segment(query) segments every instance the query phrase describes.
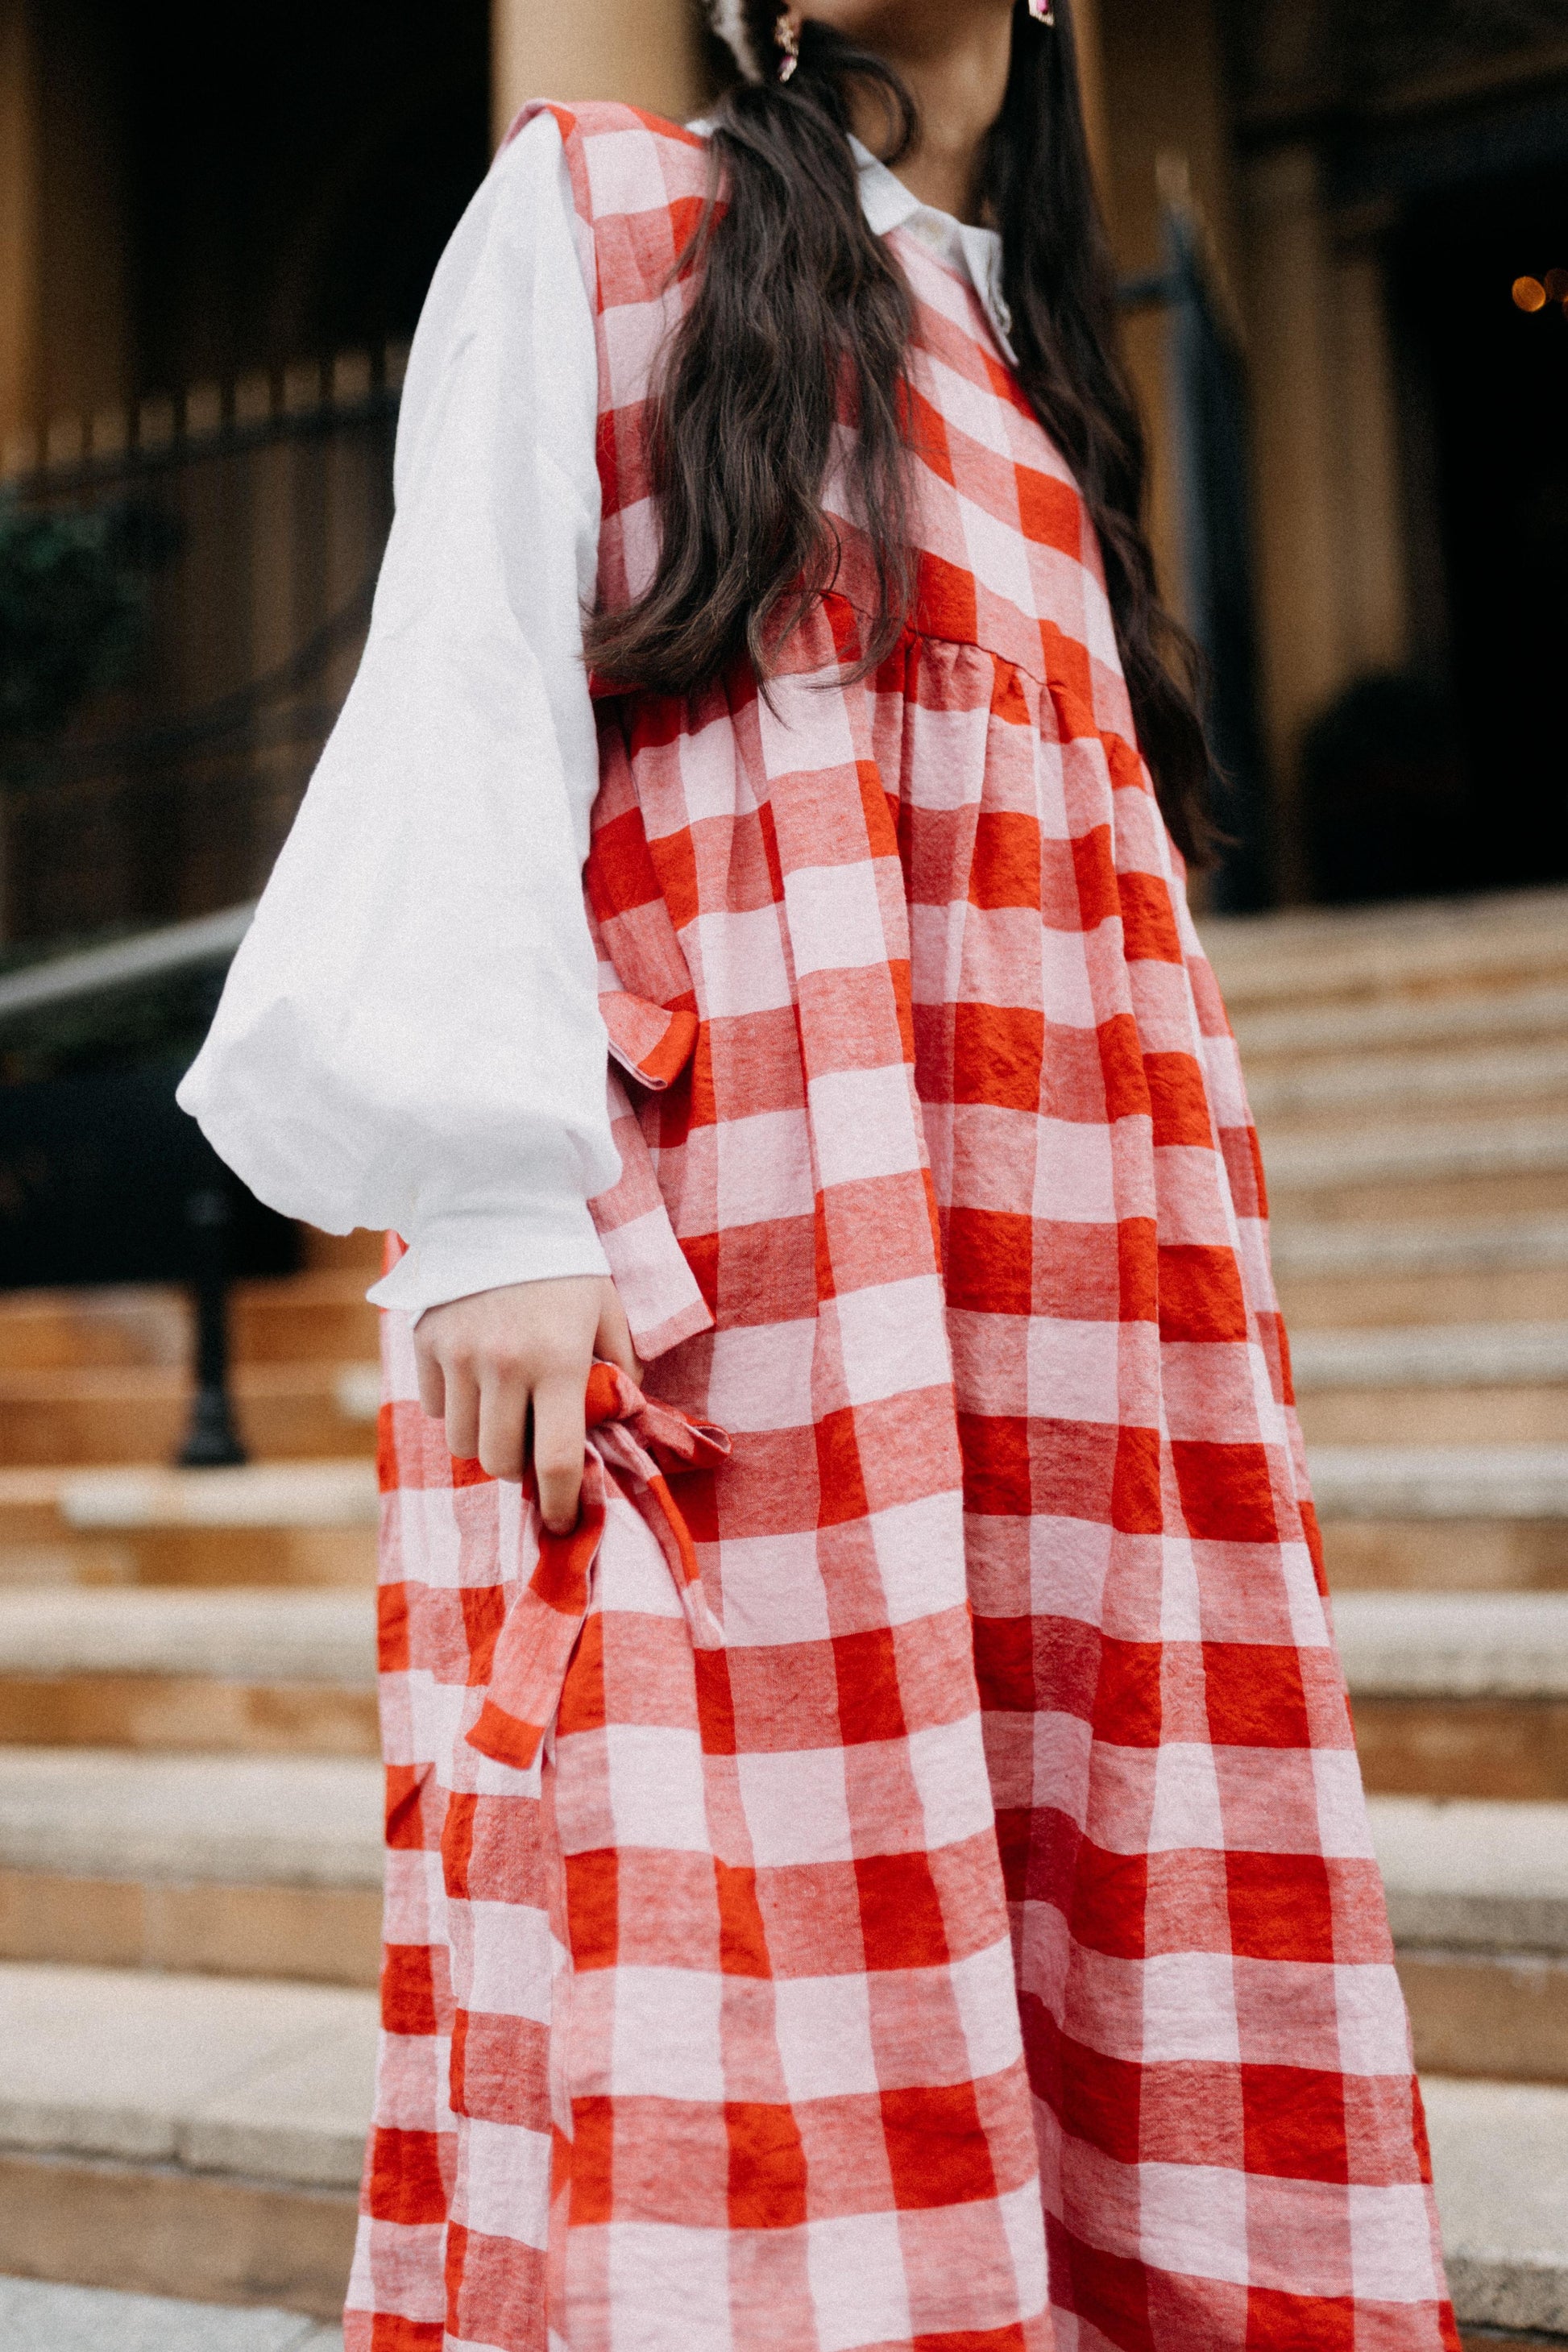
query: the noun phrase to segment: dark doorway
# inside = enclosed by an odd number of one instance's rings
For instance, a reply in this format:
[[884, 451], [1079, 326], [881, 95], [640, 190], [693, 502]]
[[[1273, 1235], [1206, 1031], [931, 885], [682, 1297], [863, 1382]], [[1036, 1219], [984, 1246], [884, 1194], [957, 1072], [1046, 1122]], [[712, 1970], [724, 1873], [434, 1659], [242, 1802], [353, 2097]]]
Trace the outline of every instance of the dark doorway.
[[[0, 600], [18, 578], [51, 583], [30, 596], [24, 656], [13, 656], [1, 726], [3, 929], [14, 942], [60, 942], [207, 912], [254, 895], [270, 866], [353, 673], [387, 526], [401, 355], [443, 247], [487, 169], [489, 149], [489, 0], [273, 0], [266, 10], [216, 10], [195, 0], [58, 0], [47, 64], [79, 104], [63, 110], [49, 188], [69, 178], [72, 136], [106, 157], [100, 212], [113, 226], [125, 393], [146, 403], [135, 429], [94, 430], [92, 456], [9, 482], [0, 533]], [[63, 253], [88, 218], [61, 203], [54, 233]]]
[[1516, 308], [1510, 290], [1517, 278], [1568, 268], [1568, 162], [1548, 170], [1471, 184], [1424, 198], [1412, 208], [1395, 251], [1392, 285], [1410, 373], [1415, 497], [1434, 502], [1438, 528], [1433, 538], [1426, 609], [1428, 684], [1451, 706], [1456, 752], [1446, 787], [1450, 813], [1438, 816], [1430, 887], [1460, 890], [1550, 882], [1568, 877], [1568, 315], [1557, 301], [1531, 315]]
[[489, 160], [489, 0], [279, 0], [260, 10], [216, 9], [199, 0], [164, 0], [132, 10], [113, 5], [122, 62], [139, 391], [177, 392], [189, 383], [410, 333], [437, 259]]

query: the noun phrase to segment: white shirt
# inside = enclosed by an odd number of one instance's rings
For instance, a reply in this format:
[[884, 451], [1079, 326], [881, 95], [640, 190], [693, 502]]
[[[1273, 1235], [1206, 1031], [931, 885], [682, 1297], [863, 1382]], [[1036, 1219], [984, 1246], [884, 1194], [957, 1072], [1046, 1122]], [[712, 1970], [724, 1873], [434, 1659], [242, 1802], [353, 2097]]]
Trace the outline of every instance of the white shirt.
[[[219, 1153], [271, 1207], [329, 1231], [395, 1228], [411, 1248], [371, 1297], [412, 1311], [505, 1283], [608, 1270], [586, 1203], [618, 1179], [605, 1092], [606, 1042], [580, 882], [599, 778], [595, 730], [582, 656], [581, 614], [595, 593], [600, 516], [595, 318], [577, 249], [574, 206], [557, 121], [542, 112], [498, 157], [438, 265], [412, 348], [395, 447], [395, 514], [360, 670], [230, 973], [210, 1034], [178, 1094]], [[857, 142], [865, 215], [879, 236], [904, 226], [974, 285], [1008, 357], [998, 237], [925, 207]]]

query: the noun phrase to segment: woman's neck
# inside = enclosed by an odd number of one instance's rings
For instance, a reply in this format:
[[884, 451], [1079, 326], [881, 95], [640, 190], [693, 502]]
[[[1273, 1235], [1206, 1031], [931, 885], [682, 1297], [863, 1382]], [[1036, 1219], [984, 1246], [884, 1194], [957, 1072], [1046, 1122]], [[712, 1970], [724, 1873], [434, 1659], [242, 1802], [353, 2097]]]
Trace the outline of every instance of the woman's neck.
[[[916, 146], [894, 167], [899, 178], [924, 204], [965, 221], [973, 218], [981, 148], [1003, 105], [1011, 63], [1012, 17], [1010, 0], [994, 5], [954, 9], [944, 0], [895, 0], [867, 41], [905, 80], [917, 104], [921, 128]], [[885, 116], [874, 90], [868, 90], [855, 98], [856, 132], [874, 150], [886, 142]]]

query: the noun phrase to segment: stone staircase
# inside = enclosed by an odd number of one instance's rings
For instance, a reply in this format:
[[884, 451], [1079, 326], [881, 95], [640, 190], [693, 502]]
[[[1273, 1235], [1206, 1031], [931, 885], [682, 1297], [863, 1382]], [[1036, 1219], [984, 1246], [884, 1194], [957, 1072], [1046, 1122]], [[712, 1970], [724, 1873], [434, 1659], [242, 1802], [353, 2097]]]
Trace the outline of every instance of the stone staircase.
[[258, 1461], [238, 1471], [169, 1471], [185, 1409], [186, 1308], [176, 1293], [37, 1294], [0, 1303], [0, 2344], [59, 2352], [322, 2352], [337, 2342], [371, 2088], [379, 1956], [382, 1801], [374, 1696], [375, 1320], [363, 1296], [375, 1262], [370, 1244], [281, 1283], [241, 1286], [234, 1311], [239, 1412]]
[[[182, 1303], [150, 1292], [0, 1301], [0, 2344], [189, 2352], [326, 2352], [346, 2268], [372, 2058], [380, 1848], [370, 1599], [374, 1533], [369, 1269], [337, 1263], [239, 1298], [242, 1411], [262, 1460], [242, 1472], [163, 1471], [184, 1409]], [[1425, 2077], [1451, 2269], [1468, 2344], [1568, 2345], [1568, 898], [1542, 895], [1456, 907], [1212, 923], [1208, 933], [1247, 1055], [1275, 1196], [1278, 1260], [1384, 1877]]]
[[1468, 2343], [1568, 2341], [1568, 896], [1546, 893], [1457, 905], [1211, 922], [1205, 931], [1241, 1043], [1271, 1188], [1276, 1261], [1373, 1822], [1423, 2077], [1452, 2281]]

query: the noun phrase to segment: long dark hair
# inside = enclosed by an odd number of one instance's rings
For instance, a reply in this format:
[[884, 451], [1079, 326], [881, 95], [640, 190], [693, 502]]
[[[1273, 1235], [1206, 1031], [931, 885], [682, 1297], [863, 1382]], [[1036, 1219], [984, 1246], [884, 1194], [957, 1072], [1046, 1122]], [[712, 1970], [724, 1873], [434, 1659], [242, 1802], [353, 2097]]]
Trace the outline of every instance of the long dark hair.
[[[902, 274], [864, 219], [849, 135], [853, 87], [876, 90], [887, 111], [886, 160], [900, 161], [919, 132], [913, 99], [887, 62], [808, 19], [795, 78], [739, 83], [712, 109], [715, 194], [681, 266], [702, 271], [692, 303], [671, 341], [652, 404], [648, 454], [661, 539], [657, 572], [645, 595], [590, 624], [586, 652], [595, 669], [620, 683], [689, 694], [745, 656], [765, 680], [784, 635], [836, 577], [841, 551], [821, 507], [837, 420], [853, 419], [846, 488], [866, 536], [876, 581], [876, 604], [862, 646], [862, 672], [884, 658], [904, 628], [913, 584], [907, 361], [913, 310]], [[1096, 200], [1079, 98], [1069, 0], [1056, 0], [1056, 28], [1037, 24], [1016, 0], [1012, 64], [1003, 108], [982, 149], [975, 205], [1002, 233], [1004, 289], [1024, 394], [1074, 472], [1097, 531], [1138, 736], [1173, 838], [1191, 859], [1209, 854], [1209, 758], [1197, 704], [1199, 658], [1189, 638], [1161, 605], [1143, 519], [1147, 454], [1133, 397], [1116, 350], [1116, 277]], [[756, 56], [771, 61], [778, 0], [745, 0]]]

